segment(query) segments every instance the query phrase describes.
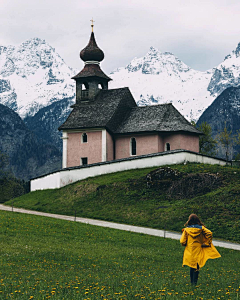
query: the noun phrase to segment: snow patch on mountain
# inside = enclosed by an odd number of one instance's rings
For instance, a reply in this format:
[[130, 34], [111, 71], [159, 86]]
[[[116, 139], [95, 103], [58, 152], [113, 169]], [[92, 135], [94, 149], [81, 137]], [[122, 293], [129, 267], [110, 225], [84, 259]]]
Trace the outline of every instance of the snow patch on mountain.
[[224, 61], [215, 68], [213, 75], [209, 84], [208, 89], [210, 91], [211, 95], [215, 98], [219, 95], [227, 88], [232, 86], [233, 87], [238, 87], [240, 84], [240, 42], [235, 49], [230, 54], [225, 57]]
[[128, 86], [133, 94], [139, 106], [165, 103], [172, 103], [184, 116], [190, 120], [197, 120], [205, 109], [211, 104], [214, 98], [207, 89], [212, 75], [212, 70], [204, 72], [193, 70], [170, 52], [165, 52], [163, 53], [152, 47], [151, 47], [148, 53], [142, 58], [134, 58], [126, 67], [120, 68], [111, 73], [110, 77], [114, 80], [110, 82], [110, 88], [114, 88]]
[[18, 47], [8, 46], [9, 47], [0, 46], [0, 102], [5, 105], [13, 109], [23, 118], [29, 115], [33, 115], [41, 108], [49, 105], [54, 102], [67, 98], [73, 97], [75, 92], [75, 84], [71, 78], [76, 72], [76, 71], [67, 66], [63, 60], [55, 50], [44, 40], [38, 38], [34, 38], [26, 41]]
[[[138, 105], [151, 105], [165, 103], [171, 103], [189, 120], [197, 121], [201, 115], [212, 103], [216, 97], [222, 93], [228, 86], [240, 86], [240, 42], [236, 49], [230, 53], [220, 65], [213, 69], [203, 72], [195, 70], [189, 67], [173, 54], [169, 52], [161, 52], [152, 46], [146, 55], [140, 58], [135, 58], [125, 67], [119, 68], [109, 75], [113, 79], [109, 84], [109, 88], [129, 87]], [[34, 38], [26, 41], [17, 47], [9, 46], [0, 46], [0, 103], [9, 107], [19, 114], [23, 118], [29, 116], [33, 116], [41, 109], [64, 99], [74, 99], [75, 93], [75, 82], [70, 78], [78, 73], [79, 70], [74, 70], [67, 66], [63, 60], [54, 49], [44, 40], [38, 38]]]

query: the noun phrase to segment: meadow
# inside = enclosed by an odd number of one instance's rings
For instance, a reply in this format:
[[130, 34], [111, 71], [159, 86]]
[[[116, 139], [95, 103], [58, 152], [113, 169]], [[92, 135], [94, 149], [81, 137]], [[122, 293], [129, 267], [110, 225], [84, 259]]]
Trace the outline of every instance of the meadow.
[[[84, 217], [153, 228], [170, 230], [180, 232], [191, 213], [198, 214], [207, 227], [213, 231], [213, 237], [231, 241], [240, 242], [240, 169], [235, 167], [198, 164], [187, 164], [170, 166], [172, 170], [181, 173], [184, 180], [173, 180], [176, 189], [168, 189], [171, 182], [168, 177], [156, 182], [156, 186], [147, 186], [146, 175], [157, 168], [140, 169], [99, 176], [74, 183], [60, 189], [31, 192], [13, 200], [6, 202], [6, 204], [29, 209], [58, 214], [71, 215], [75, 214], [79, 217]], [[207, 179], [214, 175], [219, 183], [210, 187], [207, 182], [199, 185], [201, 178]]]
[[189, 268], [181, 265], [183, 252], [183, 248], [178, 241], [94, 226], [50, 218], [0, 211], [0, 238], [1, 242], [0, 253], [0, 299], [74, 299], [89, 299], [93, 300], [104, 299], [197, 299], [238, 299], [240, 286], [239, 266], [240, 262], [240, 251], [218, 248], [222, 257], [215, 260], [209, 260], [200, 273], [198, 285], [193, 288], [189, 283]]

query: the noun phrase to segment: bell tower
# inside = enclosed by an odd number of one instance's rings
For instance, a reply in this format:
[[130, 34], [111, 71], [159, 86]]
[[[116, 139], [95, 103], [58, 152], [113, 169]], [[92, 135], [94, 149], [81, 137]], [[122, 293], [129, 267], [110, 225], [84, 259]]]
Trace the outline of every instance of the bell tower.
[[92, 30], [89, 42], [87, 46], [80, 52], [80, 57], [84, 62], [84, 68], [76, 76], [72, 77], [76, 82], [76, 104], [80, 104], [87, 101], [93, 101], [96, 96], [101, 89], [108, 90], [108, 83], [111, 79], [102, 71], [100, 67], [100, 63], [104, 58], [104, 54], [102, 50], [98, 47], [96, 42], [93, 30], [93, 19], [92, 22]]

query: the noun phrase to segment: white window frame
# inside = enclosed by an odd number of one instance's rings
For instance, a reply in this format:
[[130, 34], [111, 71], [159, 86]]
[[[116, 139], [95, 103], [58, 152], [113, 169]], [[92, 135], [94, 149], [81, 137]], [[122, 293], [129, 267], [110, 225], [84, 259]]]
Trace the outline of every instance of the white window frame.
[[[81, 157], [80, 164], [83, 165], [88, 165], [88, 157]], [[86, 159], [87, 163], [85, 164], [83, 164], [83, 159]]]
[[[81, 139], [81, 143], [89, 143], [88, 142], [88, 136], [86, 132], [84, 132], [83, 134], [82, 132]], [[86, 142], [83, 140], [84, 134], [86, 136], [87, 140]]]
[[[171, 146], [170, 143], [167, 142], [165, 145], [165, 151], [169, 151], [170, 151], [171, 150]], [[168, 144], [169, 146], [169, 150], [168, 150]]]

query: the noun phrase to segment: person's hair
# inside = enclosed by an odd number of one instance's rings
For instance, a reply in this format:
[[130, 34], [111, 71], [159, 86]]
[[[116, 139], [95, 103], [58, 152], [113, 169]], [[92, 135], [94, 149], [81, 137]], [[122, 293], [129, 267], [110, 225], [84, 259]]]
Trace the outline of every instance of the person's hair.
[[184, 226], [196, 225], [200, 225], [204, 226], [204, 225], [200, 219], [196, 214], [191, 214], [188, 219], [188, 220], [185, 224]]

